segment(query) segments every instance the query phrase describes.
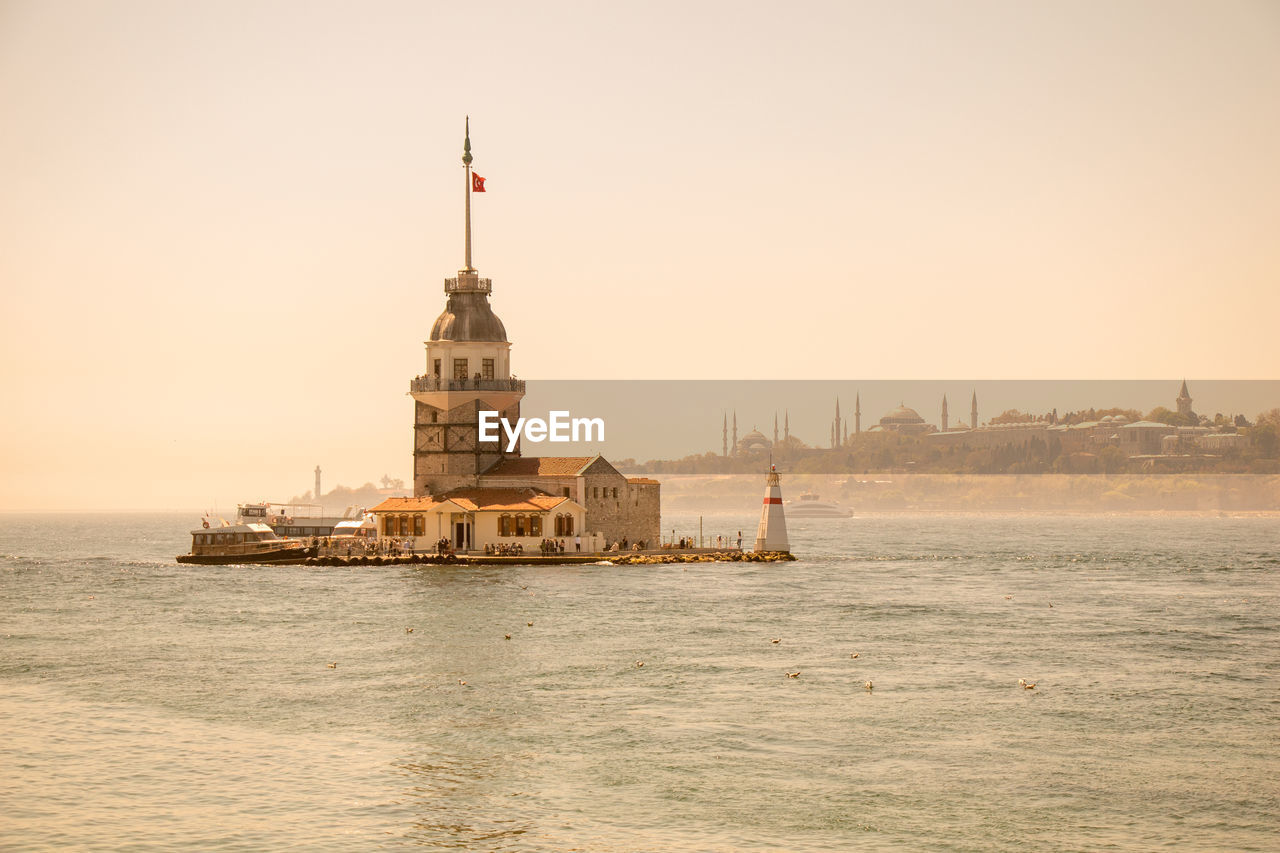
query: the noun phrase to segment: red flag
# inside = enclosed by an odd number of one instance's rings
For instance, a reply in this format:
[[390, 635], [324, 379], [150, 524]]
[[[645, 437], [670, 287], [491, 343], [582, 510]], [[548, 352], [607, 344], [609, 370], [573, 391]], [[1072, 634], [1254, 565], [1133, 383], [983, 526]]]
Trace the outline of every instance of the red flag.
[[484, 185], [485, 179], [472, 171], [472, 191], [477, 193], [486, 191]]

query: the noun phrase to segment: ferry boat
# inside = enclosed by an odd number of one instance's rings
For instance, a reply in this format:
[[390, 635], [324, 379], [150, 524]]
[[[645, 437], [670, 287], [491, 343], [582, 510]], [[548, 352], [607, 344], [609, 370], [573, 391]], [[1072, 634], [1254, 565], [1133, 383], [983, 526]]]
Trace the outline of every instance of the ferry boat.
[[338, 524], [343, 521], [363, 519], [364, 513], [362, 508], [350, 506], [342, 516], [325, 515], [321, 506], [316, 504], [289, 504], [275, 502], [241, 503], [237, 507], [236, 524], [265, 524], [280, 537], [324, 537], [333, 535]]
[[852, 511], [833, 502], [821, 500], [818, 495], [810, 493], [804, 493], [796, 500], [787, 502], [786, 515], [793, 518], [847, 518], [853, 515]]
[[192, 531], [191, 553], [175, 557], [179, 563], [209, 564], [216, 565], [270, 563], [295, 563], [317, 555], [318, 548], [308, 546], [302, 541], [278, 537], [269, 526], [259, 523], [245, 523], [215, 527], [203, 527]]

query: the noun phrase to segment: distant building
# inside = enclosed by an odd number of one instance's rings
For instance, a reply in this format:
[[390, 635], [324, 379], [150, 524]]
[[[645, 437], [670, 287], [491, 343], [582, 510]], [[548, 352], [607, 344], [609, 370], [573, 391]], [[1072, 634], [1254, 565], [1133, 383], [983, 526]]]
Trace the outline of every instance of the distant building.
[[1192, 399], [1189, 393], [1185, 378], [1182, 383], [1179, 395], [1176, 399], [1176, 407], [1178, 414], [1189, 418], [1196, 419], [1197, 417], [1192, 409]]
[[896, 432], [917, 435], [935, 432], [936, 428], [929, 424], [914, 410], [901, 404], [887, 413], [880, 419], [878, 424], [870, 428], [867, 432]]
[[748, 433], [737, 443], [737, 456], [766, 456], [774, 444], [762, 433], [753, 427], [752, 431]]

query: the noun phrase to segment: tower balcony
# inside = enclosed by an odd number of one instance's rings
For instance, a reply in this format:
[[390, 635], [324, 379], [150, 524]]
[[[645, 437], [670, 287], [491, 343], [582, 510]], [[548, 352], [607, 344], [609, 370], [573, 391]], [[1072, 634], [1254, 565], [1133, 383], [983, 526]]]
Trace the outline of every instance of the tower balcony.
[[516, 379], [443, 379], [432, 376], [423, 376], [412, 379], [410, 385], [410, 393], [482, 391], [514, 392], [524, 395], [527, 381]]
[[490, 294], [492, 289], [491, 278], [479, 278], [473, 274], [445, 279], [444, 290], [446, 294], [465, 292], [476, 292]]

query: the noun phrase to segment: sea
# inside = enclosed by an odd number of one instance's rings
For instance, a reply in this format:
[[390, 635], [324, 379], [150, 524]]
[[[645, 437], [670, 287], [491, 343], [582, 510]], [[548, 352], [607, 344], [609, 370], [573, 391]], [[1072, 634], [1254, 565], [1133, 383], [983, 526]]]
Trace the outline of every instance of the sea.
[[[0, 515], [0, 849], [87, 850], [863, 851], [1278, 851], [1280, 833], [1280, 517], [883, 515], [791, 521], [795, 562], [666, 565], [265, 567], [177, 565], [195, 519], [183, 514], [19, 515]], [[703, 517], [704, 534], [753, 537], [755, 517]], [[698, 516], [665, 517], [664, 531], [697, 535]]]

